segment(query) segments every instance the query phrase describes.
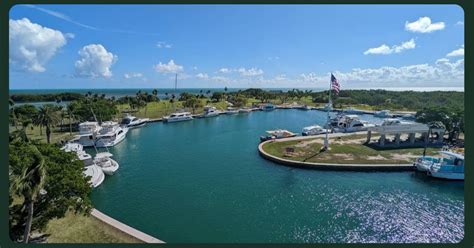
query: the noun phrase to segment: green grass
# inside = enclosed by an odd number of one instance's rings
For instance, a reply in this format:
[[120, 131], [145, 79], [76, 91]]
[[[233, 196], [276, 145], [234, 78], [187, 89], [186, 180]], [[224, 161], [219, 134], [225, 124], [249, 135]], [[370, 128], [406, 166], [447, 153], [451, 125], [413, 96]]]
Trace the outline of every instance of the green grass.
[[64, 218], [59, 219], [55, 219], [49, 222], [45, 231], [45, 233], [50, 234], [47, 240], [48, 243], [142, 243], [142, 242], [115, 228], [91, 216], [77, 215], [69, 211]]
[[[268, 143], [263, 146], [264, 151], [272, 155], [290, 160], [323, 163], [338, 163], [345, 164], [349, 163], [362, 164], [400, 164], [411, 163], [415, 158], [407, 158], [409, 159], [400, 158], [400, 156], [406, 155], [421, 156], [423, 153], [423, 148], [404, 148], [385, 150], [377, 149], [361, 144], [340, 144], [330, 141], [330, 150], [325, 152], [320, 152], [322, 146], [322, 142], [317, 142], [308, 144], [302, 148], [301, 143], [310, 141], [315, 139], [307, 140], [281, 142], [272, 142]], [[433, 155], [440, 149], [434, 148], [427, 148], [427, 155]], [[285, 148], [293, 148], [295, 153], [287, 153]], [[345, 138], [340, 140], [349, 140], [349, 137], [343, 137]], [[374, 159], [374, 157], [383, 157], [383, 159]]]
[[[166, 100], [162, 100], [159, 102], [152, 102], [148, 103], [146, 107], [141, 108], [138, 110], [133, 110], [132, 114], [140, 118], [149, 118], [154, 119], [163, 117], [177, 111], [179, 109], [184, 109], [187, 111], [192, 112], [192, 109], [188, 108], [183, 108], [182, 102], [177, 101], [173, 104]], [[213, 106], [221, 110], [225, 110], [227, 108], [227, 104], [223, 101], [214, 103], [215, 102], [207, 102], [207, 99], [201, 99], [202, 106], [208, 105]], [[120, 119], [124, 113], [131, 110], [128, 104], [122, 104], [117, 106], [119, 113], [116, 119]], [[201, 107], [195, 110], [195, 114], [199, 114], [203, 112], [204, 108], [205, 107]]]

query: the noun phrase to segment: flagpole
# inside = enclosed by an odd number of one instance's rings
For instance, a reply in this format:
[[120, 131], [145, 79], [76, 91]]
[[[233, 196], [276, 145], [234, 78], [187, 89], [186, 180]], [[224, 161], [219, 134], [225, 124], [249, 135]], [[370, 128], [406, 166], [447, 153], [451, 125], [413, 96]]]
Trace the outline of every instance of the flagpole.
[[[328, 135], [329, 129], [328, 131], [330, 124], [330, 111], [329, 113], [331, 106], [331, 96], [332, 82], [330, 78], [328, 97], [327, 115], [326, 132], [324, 143], [324, 145], [323, 149], [326, 150], [327, 150], [329, 145]], [[331, 75], [332, 77], [332, 73], [331, 71]]]

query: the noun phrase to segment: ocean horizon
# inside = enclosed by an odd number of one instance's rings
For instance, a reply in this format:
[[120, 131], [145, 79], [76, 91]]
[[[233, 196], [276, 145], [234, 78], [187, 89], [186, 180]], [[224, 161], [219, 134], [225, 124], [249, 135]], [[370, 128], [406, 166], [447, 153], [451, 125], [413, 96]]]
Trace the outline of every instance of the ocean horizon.
[[[194, 93], [206, 93], [207, 91], [216, 92], [224, 92], [224, 88], [179, 88], [175, 90], [174, 88], [91, 88], [87, 89], [81, 88], [65, 88], [59, 89], [9, 89], [9, 95], [18, 94], [52, 94], [66, 92], [84, 94], [88, 92], [92, 92], [92, 94], [104, 94], [108, 97], [120, 97], [134, 95], [140, 90], [150, 93], [155, 89], [157, 90], [159, 96], [165, 95], [165, 93], [172, 94], [179, 94], [183, 92]], [[444, 91], [449, 91], [464, 92], [464, 87], [398, 87], [378, 88], [374, 87], [372, 88], [347, 88], [347, 90], [377, 90], [400, 91], [414, 91], [421, 92]], [[295, 87], [293, 88], [261, 88], [261, 89], [273, 91], [287, 91], [292, 89], [309, 90], [316, 92], [327, 90], [328, 89], [320, 87], [308, 88], [299, 88]], [[227, 88], [227, 92], [234, 92], [240, 90], [244, 90], [249, 88]]]

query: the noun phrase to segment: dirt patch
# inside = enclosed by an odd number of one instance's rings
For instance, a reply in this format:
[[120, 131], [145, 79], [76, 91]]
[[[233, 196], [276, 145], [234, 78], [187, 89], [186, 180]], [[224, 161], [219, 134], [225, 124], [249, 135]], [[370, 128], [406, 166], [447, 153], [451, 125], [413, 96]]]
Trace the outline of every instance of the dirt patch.
[[386, 158], [380, 155], [376, 155], [378, 156], [367, 156], [366, 159], [369, 160], [386, 160]]
[[295, 147], [299, 147], [302, 148], [315, 143], [321, 143], [322, 145], [323, 141], [322, 139], [314, 139], [312, 140], [305, 141], [299, 142], [299, 143], [295, 145]]
[[412, 161], [418, 157], [420, 156], [416, 155], [415, 155], [411, 153], [404, 154], [400, 154], [396, 153], [395, 154], [391, 154], [391, 156], [393, 160], [397, 160]]
[[354, 156], [351, 154], [332, 154], [332, 156], [344, 159], [345, 160], [354, 160]]

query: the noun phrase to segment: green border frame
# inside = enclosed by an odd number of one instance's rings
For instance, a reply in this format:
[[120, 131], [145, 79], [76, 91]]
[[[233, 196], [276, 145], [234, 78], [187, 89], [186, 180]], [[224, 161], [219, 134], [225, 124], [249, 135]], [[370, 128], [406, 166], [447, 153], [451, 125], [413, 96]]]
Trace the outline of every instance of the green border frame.
[[[19, 4], [456, 4], [464, 9], [464, 35], [466, 51], [465, 56], [465, 69], [471, 65], [470, 60], [474, 56], [474, 52], [470, 49], [473, 38], [474, 28], [467, 28], [473, 26], [474, 10], [474, 1], [470, 0], [382, 0], [298, 0], [294, 1], [286, 0], [243, 0], [239, 1], [231, 0], [114, 0], [62, 0], [4, 0], [1, 5], [0, 20], [0, 28], [1, 32], [0, 39], [1, 54], [0, 81], [0, 97], [5, 103], [4, 107], [0, 108], [0, 116], [8, 117], [8, 110], [6, 101], [9, 96], [9, 64], [8, 53], [9, 49], [8, 30], [9, 11], [12, 6]], [[465, 192], [465, 219], [464, 238], [459, 244], [155, 244], [47, 244], [45, 246], [64, 247], [88, 247], [92, 245], [96, 247], [141, 247], [146, 246], [189, 247], [207, 247], [211, 246], [218, 247], [343, 247], [347, 246], [358, 247], [406, 246], [411, 247], [467, 247], [474, 248], [474, 188], [474, 166], [468, 165], [466, 169]], [[1, 118], [0, 123], [0, 222], [0, 248], [9, 247], [34, 247], [44, 246], [45, 244], [19, 244], [11, 241], [8, 234], [8, 190], [9, 186], [8, 179], [8, 118]], [[473, 81], [473, 72], [465, 70], [465, 106], [474, 106], [474, 87], [467, 83]], [[465, 124], [474, 123], [473, 109], [465, 108]], [[467, 150], [470, 151], [473, 144], [471, 137], [471, 131], [468, 127], [465, 132]], [[472, 155], [468, 152], [466, 158], [469, 163]]]

